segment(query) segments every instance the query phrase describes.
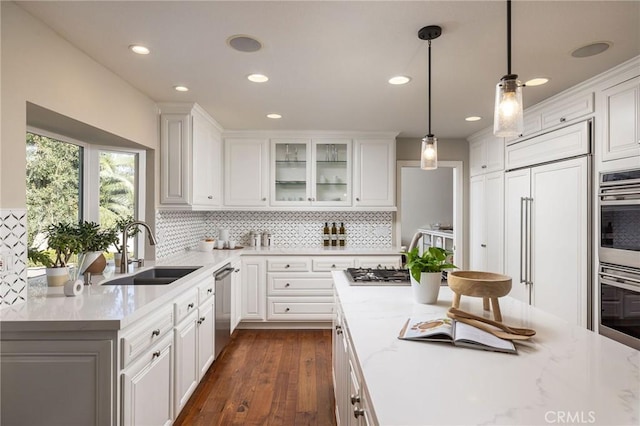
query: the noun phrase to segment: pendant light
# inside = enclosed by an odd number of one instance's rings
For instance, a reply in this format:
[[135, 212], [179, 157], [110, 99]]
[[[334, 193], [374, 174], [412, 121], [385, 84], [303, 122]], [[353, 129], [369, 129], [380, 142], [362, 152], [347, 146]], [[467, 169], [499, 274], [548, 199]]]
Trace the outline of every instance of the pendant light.
[[419, 30], [418, 35], [420, 39], [428, 41], [428, 134], [422, 139], [421, 158], [421, 169], [426, 170], [432, 170], [437, 169], [437, 138], [431, 133], [431, 70], [431, 40], [438, 38], [442, 32], [441, 26], [429, 25]]
[[522, 87], [524, 86], [518, 79], [518, 75], [511, 72], [511, 0], [507, 0], [507, 74], [501, 78], [500, 82], [496, 86], [496, 91], [494, 115], [494, 135], [500, 137], [520, 136], [523, 132], [523, 120]]

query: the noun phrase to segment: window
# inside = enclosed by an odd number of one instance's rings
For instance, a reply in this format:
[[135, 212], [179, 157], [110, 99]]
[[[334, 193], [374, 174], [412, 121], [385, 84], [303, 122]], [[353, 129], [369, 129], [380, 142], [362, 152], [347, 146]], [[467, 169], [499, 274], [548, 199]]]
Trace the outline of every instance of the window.
[[[73, 223], [82, 220], [98, 222], [103, 227], [113, 227], [118, 219], [130, 216], [134, 218], [143, 217], [144, 183], [141, 178], [144, 174], [145, 152], [136, 150], [97, 146], [31, 128], [26, 137], [27, 163], [27, 214], [28, 246], [46, 250], [45, 230], [51, 224], [61, 222]], [[134, 252], [134, 256], [143, 256], [143, 243], [138, 246], [136, 238], [129, 241], [129, 250]], [[115, 247], [110, 247], [109, 252], [116, 252]]]

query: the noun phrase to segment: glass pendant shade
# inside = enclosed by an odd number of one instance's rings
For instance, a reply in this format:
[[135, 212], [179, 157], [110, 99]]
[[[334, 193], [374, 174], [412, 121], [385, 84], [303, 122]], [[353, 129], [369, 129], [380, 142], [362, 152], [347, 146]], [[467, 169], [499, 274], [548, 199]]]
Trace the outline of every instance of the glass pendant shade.
[[427, 135], [422, 139], [421, 160], [421, 169], [426, 170], [432, 170], [437, 169], [437, 138], [432, 135]]
[[494, 117], [494, 135], [500, 137], [505, 137], [520, 136], [523, 132], [523, 124], [522, 83], [517, 79], [517, 75], [506, 75], [496, 86], [496, 91]]

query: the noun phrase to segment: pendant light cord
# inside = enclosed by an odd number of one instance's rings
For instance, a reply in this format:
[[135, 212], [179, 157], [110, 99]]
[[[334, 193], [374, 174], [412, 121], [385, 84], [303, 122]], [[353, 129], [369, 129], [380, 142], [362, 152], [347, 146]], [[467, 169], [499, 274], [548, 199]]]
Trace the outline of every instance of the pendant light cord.
[[507, 0], [507, 66], [508, 70], [507, 71], [507, 75], [511, 75], [511, 0]]
[[431, 127], [431, 40], [428, 40], [428, 136], [432, 136]]

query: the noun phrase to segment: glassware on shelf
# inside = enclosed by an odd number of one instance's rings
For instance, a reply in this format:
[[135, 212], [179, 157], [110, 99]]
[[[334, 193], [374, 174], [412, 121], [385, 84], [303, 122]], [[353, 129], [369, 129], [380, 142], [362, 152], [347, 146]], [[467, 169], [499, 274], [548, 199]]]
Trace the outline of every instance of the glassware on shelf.
[[286, 144], [285, 147], [285, 161], [289, 162], [289, 144]]
[[326, 148], [326, 150], [325, 161], [329, 162], [331, 157], [330, 152], [330, 147], [327, 143]]
[[299, 148], [295, 147], [294, 152], [294, 157], [293, 161], [297, 162], [298, 160], [298, 149]]

